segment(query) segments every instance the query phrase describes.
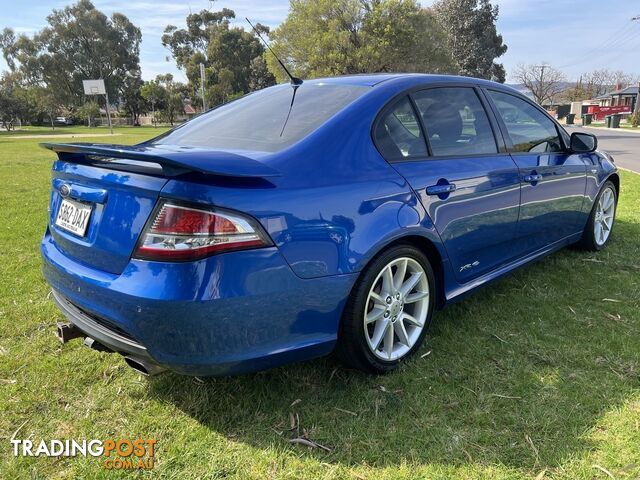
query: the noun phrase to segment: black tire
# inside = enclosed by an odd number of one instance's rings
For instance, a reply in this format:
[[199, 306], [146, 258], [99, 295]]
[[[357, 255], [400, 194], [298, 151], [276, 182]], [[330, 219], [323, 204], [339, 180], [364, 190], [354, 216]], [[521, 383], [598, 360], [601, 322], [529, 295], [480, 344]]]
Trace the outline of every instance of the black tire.
[[[436, 293], [436, 286], [434, 273], [429, 261], [422, 251], [410, 245], [400, 244], [391, 247], [377, 256], [362, 272], [350, 295], [344, 310], [338, 334], [338, 340], [335, 353], [342, 362], [351, 367], [370, 373], [384, 374], [394, 370], [407, 358], [420, 348], [430, 324], [435, 303]], [[427, 314], [421, 332], [412, 347], [400, 358], [393, 360], [383, 360], [374, 355], [367, 342], [365, 330], [364, 315], [370, 291], [378, 276], [387, 265], [397, 259], [406, 258], [416, 260], [425, 272], [429, 290]]]
[[[603, 185], [594, 202], [591, 212], [580, 241], [576, 245], [579, 249], [587, 251], [597, 251], [601, 250], [605, 247], [609, 240], [615, 224], [615, 215], [617, 208], [617, 202], [618, 200], [616, 186], [610, 181], [606, 181]], [[596, 238], [596, 221], [598, 206], [601, 198], [604, 192], [610, 190], [613, 194], [614, 199], [613, 208], [613, 220], [608, 235], [604, 241], [605, 242], [598, 242]]]

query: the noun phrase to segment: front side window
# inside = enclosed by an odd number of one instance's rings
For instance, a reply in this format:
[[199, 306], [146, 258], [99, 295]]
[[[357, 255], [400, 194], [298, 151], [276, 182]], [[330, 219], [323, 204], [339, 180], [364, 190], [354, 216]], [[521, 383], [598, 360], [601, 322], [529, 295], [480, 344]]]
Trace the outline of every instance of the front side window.
[[423, 156], [427, 155], [426, 145], [422, 134], [420, 125], [414, 111], [409, 99], [406, 97], [397, 102], [380, 120], [377, 124], [375, 133], [376, 143], [383, 156], [388, 159], [400, 159], [415, 156]]
[[488, 91], [505, 125], [513, 146], [513, 152], [526, 152], [539, 153], [558, 152], [563, 150], [557, 130], [552, 120], [535, 107], [524, 100], [509, 94], [493, 91]]
[[493, 132], [485, 110], [473, 88], [463, 87], [448, 87], [444, 88], [433, 88], [415, 93], [413, 97], [423, 121], [430, 146], [434, 156], [466, 155], [490, 154], [498, 152]]

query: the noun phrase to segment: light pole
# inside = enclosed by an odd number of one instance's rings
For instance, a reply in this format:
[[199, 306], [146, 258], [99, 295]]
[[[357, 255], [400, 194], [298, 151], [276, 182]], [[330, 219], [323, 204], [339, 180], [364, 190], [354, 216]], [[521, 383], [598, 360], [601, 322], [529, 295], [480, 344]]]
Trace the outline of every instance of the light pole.
[[[636, 119], [640, 119], [640, 80], [638, 83], [638, 91], [635, 98], [635, 103], [634, 114], [633, 114]], [[632, 16], [631, 21], [640, 21], [640, 15], [637, 16], [633, 17]]]
[[205, 67], [203, 63], [200, 63], [199, 66], [200, 68], [201, 86], [202, 103], [203, 107], [203, 114], [207, 110], [205, 94]]
[[109, 99], [107, 91], [105, 89], [105, 102], [106, 110], [110, 132], [112, 135], [113, 133], [113, 128], [110, 114], [109, 105]]
[[638, 91], [635, 98], [635, 103], [634, 114], [633, 114], [636, 119], [640, 119], [640, 80], [638, 83]]

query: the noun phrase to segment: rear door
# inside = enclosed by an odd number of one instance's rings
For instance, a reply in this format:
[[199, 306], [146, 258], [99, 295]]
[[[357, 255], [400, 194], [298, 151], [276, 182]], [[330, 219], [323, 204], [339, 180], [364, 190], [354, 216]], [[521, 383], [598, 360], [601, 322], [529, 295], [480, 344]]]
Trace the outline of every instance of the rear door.
[[494, 132], [498, 129], [488, 114], [479, 91], [470, 86], [450, 87], [430, 87], [398, 100], [384, 111], [375, 127], [376, 143], [383, 154], [406, 179], [417, 193], [441, 237], [459, 282], [465, 283], [506, 263], [512, 256], [512, 244], [516, 230], [520, 197], [520, 186], [518, 169], [510, 155], [501, 149]]
[[491, 100], [504, 133], [505, 140], [513, 158], [518, 167], [522, 183], [520, 215], [515, 244], [516, 254], [521, 255], [536, 251], [579, 231], [586, 184], [586, 164], [581, 155], [568, 152], [560, 131], [553, 120], [537, 106], [520, 97], [496, 90], [488, 90], [488, 96]]

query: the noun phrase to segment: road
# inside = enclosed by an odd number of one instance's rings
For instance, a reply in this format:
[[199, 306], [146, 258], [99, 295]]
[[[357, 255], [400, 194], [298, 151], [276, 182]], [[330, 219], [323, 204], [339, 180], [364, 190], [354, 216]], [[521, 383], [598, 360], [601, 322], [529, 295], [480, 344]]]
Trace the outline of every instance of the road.
[[610, 153], [613, 157], [616, 164], [620, 167], [625, 168], [640, 173], [640, 132], [619, 131], [601, 128], [584, 128], [577, 126], [565, 126], [568, 133], [579, 131], [596, 135], [598, 139], [598, 149]]

